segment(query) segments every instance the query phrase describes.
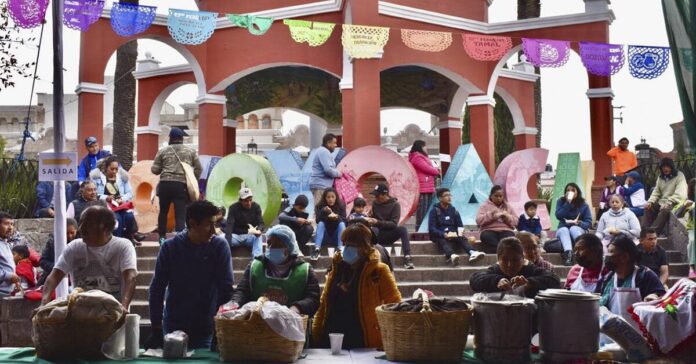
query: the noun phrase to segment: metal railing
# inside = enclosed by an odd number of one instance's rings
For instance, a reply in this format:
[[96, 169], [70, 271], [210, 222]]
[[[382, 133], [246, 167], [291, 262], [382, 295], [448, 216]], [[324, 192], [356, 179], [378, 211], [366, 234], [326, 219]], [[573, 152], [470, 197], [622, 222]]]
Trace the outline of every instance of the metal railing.
[[19, 161], [15, 159], [3, 158], [0, 161], [0, 211], [7, 212], [16, 218], [32, 218], [36, 204], [36, 185], [38, 181], [38, 161], [34, 160], [29, 160]]
[[[660, 174], [659, 162], [653, 162], [655, 163], [642, 164], [632, 170], [638, 172], [641, 176], [642, 181], [645, 187], [645, 191], [649, 194], [655, 186], [657, 179]], [[696, 177], [696, 156], [692, 155], [687, 156], [687, 157], [675, 160], [676, 168], [683, 173], [687, 181], [687, 182]]]

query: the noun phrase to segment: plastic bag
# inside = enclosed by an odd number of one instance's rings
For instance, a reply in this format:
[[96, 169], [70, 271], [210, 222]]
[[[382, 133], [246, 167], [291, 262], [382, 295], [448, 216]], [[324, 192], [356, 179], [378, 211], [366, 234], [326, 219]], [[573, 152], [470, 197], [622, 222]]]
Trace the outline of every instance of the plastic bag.
[[646, 339], [623, 318], [610, 312], [606, 307], [602, 306], [600, 309], [600, 331], [618, 344], [626, 353], [629, 361], [635, 361], [640, 362], [652, 358], [654, 355]]
[[264, 320], [275, 333], [291, 341], [305, 341], [304, 325], [302, 317], [287, 307], [272, 301], [268, 301], [261, 303], [254, 301], [243, 305], [239, 310], [225, 312], [222, 317], [235, 320], [245, 320], [250, 318], [252, 312], [258, 312]]

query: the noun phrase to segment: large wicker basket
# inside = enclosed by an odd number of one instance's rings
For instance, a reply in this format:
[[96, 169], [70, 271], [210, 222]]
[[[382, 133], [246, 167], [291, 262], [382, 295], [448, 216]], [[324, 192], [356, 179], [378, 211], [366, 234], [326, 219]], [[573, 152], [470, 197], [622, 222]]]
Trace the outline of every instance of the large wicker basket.
[[32, 320], [33, 330], [32, 338], [37, 356], [42, 359], [53, 361], [72, 361], [77, 359], [92, 360], [104, 359], [101, 349], [104, 342], [124, 323], [125, 314], [118, 320], [113, 317], [100, 317], [88, 320], [75, 320], [70, 317], [75, 301], [81, 290], [76, 288], [68, 297], [67, 318], [55, 318], [34, 316]]
[[376, 308], [376, 312], [384, 348], [388, 360], [392, 361], [449, 362], [461, 362], [469, 331], [473, 309], [455, 311], [435, 312], [431, 310], [427, 296], [423, 294], [423, 310], [419, 312], [402, 312], [389, 310], [396, 304], [383, 305]]
[[[234, 320], [215, 317], [216, 333], [221, 362], [244, 362], [255, 361], [292, 363], [298, 360], [306, 341], [292, 341], [283, 337], [272, 330], [258, 312], [252, 312], [248, 320]], [[307, 315], [302, 315], [304, 332], [306, 333], [308, 319]]]

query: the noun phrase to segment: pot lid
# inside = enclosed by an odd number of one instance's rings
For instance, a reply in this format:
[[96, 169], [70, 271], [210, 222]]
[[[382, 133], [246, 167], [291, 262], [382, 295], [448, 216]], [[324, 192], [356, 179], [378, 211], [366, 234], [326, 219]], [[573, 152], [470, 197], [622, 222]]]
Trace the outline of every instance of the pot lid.
[[536, 298], [548, 298], [566, 300], [598, 300], [599, 296], [591, 293], [580, 291], [569, 290], [563, 289], [547, 289], [539, 292]]

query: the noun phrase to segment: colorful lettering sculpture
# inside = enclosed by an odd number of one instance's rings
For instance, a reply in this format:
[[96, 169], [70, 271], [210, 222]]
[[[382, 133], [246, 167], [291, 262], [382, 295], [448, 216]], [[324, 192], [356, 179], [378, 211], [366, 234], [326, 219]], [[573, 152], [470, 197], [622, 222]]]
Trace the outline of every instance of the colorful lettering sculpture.
[[279, 179], [268, 161], [260, 156], [247, 154], [235, 153], [222, 158], [214, 167], [208, 178], [205, 198], [218, 206], [228, 207], [238, 201], [238, 193], [243, 184], [251, 189], [253, 194], [253, 200], [261, 206], [263, 213], [263, 218], [266, 225], [270, 226], [273, 220], [277, 217], [281, 204], [282, 187]]
[[[312, 217], [314, 212], [314, 207], [316, 203], [313, 199], [313, 195], [309, 187], [309, 182], [312, 170], [313, 161], [316, 155], [316, 149], [313, 149], [305, 162], [298, 153], [290, 150], [276, 150], [264, 152], [266, 157], [272, 166], [278, 176], [286, 194], [287, 194], [291, 205], [293, 204], [297, 196], [303, 194], [308, 198], [309, 204], [305, 211]], [[340, 148], [336, 148], [332, 154], [334, 159], [342, 158], [345, 154], [344, 150]]]
[[[499, 165], [495, 173], [494, 180], [494, 184], [503, 186], [506, 198], [513, 212], [518, 216], [524, 213], [524, 205], [530, 198], [527, 188], [529, 179], [533, 177], [538, 173], [544, 172], [549, 151], [541, 148], [532, 148], [514, 152], [507, 156]], [[537, 216], [539, 216], [543, 229], [551, 229], [551, 222], [549, 213], [545, 204], [539, 204], [537, 210]]]
[[[563, 196], [565, 187], [569, 183], [575, 183], [579, 186], [583, 186], [581, 166], [579, 153], [562, 153], [558, 155], [558, 160], [556, 170], [554, 188], [552, 197], [551, 214], [551, 219], [552, 227], [557, 227], [558, 221], [555, 216], [556, 207], [559, 198]], [[587, 200], [590, 192], [592, 191], [583, 191], [582, 192], [584, 198]]]
[[205, 194], [207, 186], [207, 182], [210, 175], [215, 166], [223, 157], [218, 156], [204, 155], [200, 155], [199, 158], [202, 167], [202, 171], [201, 175], [199, 179], [199, 190], [205, 198]]
[[[129, 171], [129, 182], [134, 193], [133, 202], [135, 212], [134, 214], [138, 227], [139, 232], [144, 233], [149, 233], [157, 229], [158, 222], [158, 217], [160, 209], [159, 200], [155, 192], [157, 184], [159, 183], [159, 176], [151, 173], [152, 160], [143, 160], [133, 165]], [[168, 231], [173, 231], [175, 226], [174, 211], [173, 203], [171, 204], [168, 215]]]
[[596, 218], [595, 210], [593, 206], [593, 202], [591, 197], [592, 185], [594, 180], [595, 174], [595, 163], [592, 159], [588, 161], [582, 161], [581, 164], [582, 176], [583, 184], [580, 186], [583, 192], [583, 195], [588, 206], [593, 216], [593, 219], [597, 219]]
[[[477, 153], [473, 144], [460, 145], [442, 182], [441, 187], [450, 188], [452, 195], [452, 204], [457, 209], [461, 216], [464, 225], [476, 225], [475, 218], [480, 206], [488, 197], [493, 184]], [[428, 220], [427, 215], [419, 229], [419, 232], [428, 232]], [[431, 207], [438, 201], [434, 197]]]
[[408, 161], [396, 152], [380, 146], [365, 146], [352, 151], [345, 156], [338, 165], [338, 169], [342, 172], [351, 175], [361, 185], [370, 174], [378, 173], [385, 177], [390, 191], [390, 196], [397, 198], [401, 207], [401, 215], [399, 223], [402, 224], [416, 210], [419, 194], [419, 186], [416, 171]]

